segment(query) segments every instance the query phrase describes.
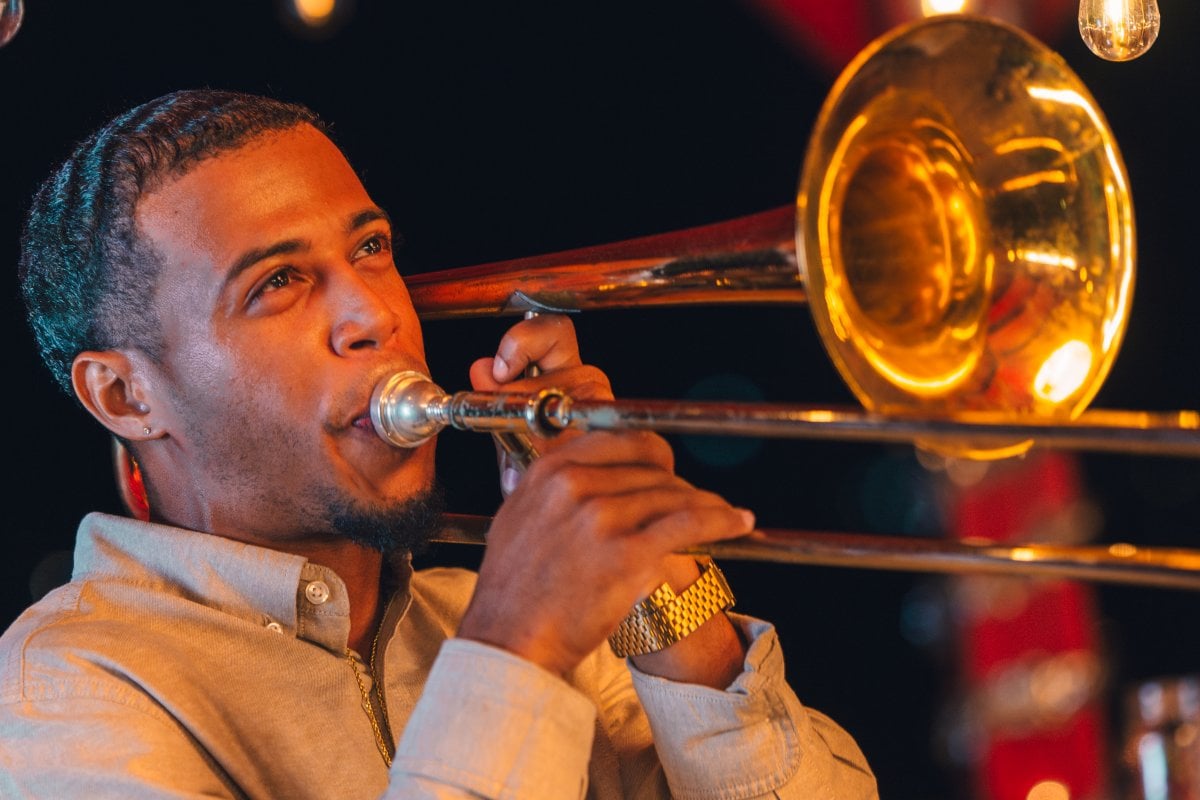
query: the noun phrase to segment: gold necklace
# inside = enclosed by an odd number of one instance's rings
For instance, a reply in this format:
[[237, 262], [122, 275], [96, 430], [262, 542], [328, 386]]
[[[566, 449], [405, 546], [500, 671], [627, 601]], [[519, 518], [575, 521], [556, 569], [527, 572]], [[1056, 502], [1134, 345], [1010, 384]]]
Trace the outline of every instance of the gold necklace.
[[380, 636], [395, 596], [394, 592], [387, 604], [372, 641], [368, 666], [378, 698], [382, 720], [382, 727], [376, 717], [369, 691], [363, 683], [358, 666], [358, 659], [350, 648], [345, 648], [345, 655], [352, 670], [362, 698], [362, 706], [368, 717], [376, 739], [377, 746], [386, 766], [391, 768], [392, 760], [389, 744], [391, 733], [383, 687], [379, 680], [376, 668], [376, 655]]

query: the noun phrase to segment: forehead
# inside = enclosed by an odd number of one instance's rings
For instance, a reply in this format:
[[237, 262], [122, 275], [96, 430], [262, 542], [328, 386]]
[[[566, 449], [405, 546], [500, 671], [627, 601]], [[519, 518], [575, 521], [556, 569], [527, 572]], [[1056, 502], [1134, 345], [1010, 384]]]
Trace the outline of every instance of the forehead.
[[261, 247], [279, 239], [307, 238], [323, 220], [343, 225], [346, 215], [373, 204], [347, 159], [328, 138], [310, 126], [303, 125], [288, 130], [265, 133], [238, 147], [201, 161], [181, 176], [171, 178], [140, 198], [135, 214], [138, 231], [170, 264], [181, 259], [188, 261], [205, 260], [215, 267], [225, 266], [248, 248]]

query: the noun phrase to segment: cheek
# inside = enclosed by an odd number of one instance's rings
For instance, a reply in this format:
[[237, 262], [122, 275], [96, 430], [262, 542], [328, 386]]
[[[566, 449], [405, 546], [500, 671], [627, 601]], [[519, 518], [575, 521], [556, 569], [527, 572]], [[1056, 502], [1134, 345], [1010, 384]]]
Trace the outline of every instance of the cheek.
[[271, 351], [263, 342], [236, 347], [198, 337], [172, 360], [173, 394], [186, 424], [194, 430], [197, 426], [207, 429], [206, 436], [218, 431], [233, 430], [249, 435], [275, 420], [279, 422], [294, 422], [294, 417], [303, 414], [312, 415], [312, 409], [288, 408], [304, 401], [307, 397], [296, 389], [302, 385], [297, 359], [285, 357], [267, 359]]
[[435, 482], [435, 446], [432, 440], [408, 456], [401, 467], [390, 469], [376, 476], [377, 482], [373, 484], [373, 491], [381, 497], [392, 498], [407, 498], [431, 488]]
[[397, 319], [401, 336], [404, 340], [409, 350], [420, 354], [424, 361], [424, 349], [421, 325], [406, 286], [396, 272], [397, 281], [389, 293], [387, 300]]
[[178, 365], [184, 379], [194, 387], [210, 391], [228, 384], [231, 377], [237, 373], [235, 360], [225, 349], [205, 340], [196, 340], [178, 358]]
[[[320, 427], [308, 423], [317, 415], [307, 406], [308, 398], [279, 387], [277, 372], [256, 373], [227, 360], [217, 359], [210, 369], [190, 373], [189, 378], [175, 384], [179, 417], [176, 430], [182, 440], [181, 444], [203, 471], [221, 483], [248, 487], [285, 487], [296, 474], [321, 460]], [[269, 383], [264, 374], [273, 376]]]

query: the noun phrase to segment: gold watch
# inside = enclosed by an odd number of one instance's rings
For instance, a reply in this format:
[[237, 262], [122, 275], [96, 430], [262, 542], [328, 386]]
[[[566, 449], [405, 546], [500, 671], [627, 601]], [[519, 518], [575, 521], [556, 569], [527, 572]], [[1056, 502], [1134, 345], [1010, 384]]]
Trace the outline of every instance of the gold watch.
[[636, 605], [608, 639], [610, 647], [618, 657], [638, 656], [659, 651], [683, 639], [717, 614], [733, 606], [734, 598], [724, 575], [712, 560], [697, 561], [701, 571], [701, 577], [678, 596], [665, 582], [648, 597]]

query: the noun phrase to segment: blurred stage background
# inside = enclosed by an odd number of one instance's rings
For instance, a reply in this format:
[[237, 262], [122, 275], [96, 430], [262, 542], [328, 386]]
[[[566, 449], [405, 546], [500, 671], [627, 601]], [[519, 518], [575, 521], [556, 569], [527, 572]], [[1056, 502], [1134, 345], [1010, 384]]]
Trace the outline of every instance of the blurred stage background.
[[[272, 2], [29, 2], [23, 28], [0, 52], [0, 258], [15, 271], [21, 218], [38, 181], [91, 129], [122, 109], [170, 90], [203, 86], [265, 93], [308, 104], [333, 123], [334, 135], [407, 240], [403, 269], [421, 271], [541, 253], [719, 221], [791, 202], [809, 131], [838, 70], [871, 36], [913, 12], [898, 2], [612, 2], [601, 4], [439, 4], [358, 0], [325, 36], [305, 35]], [[1025, 797], [1032, 783], [1005, 784], [1004, 741], [1055, 756], [1040, 778], [1072, 786], [1072, 797], [1121, 797], [1120, 745], [1128, 720], [1123, 696], [1142, 680], [1200, 673], [1200, 597], [1168, 590], [985, 583], [863, 570], [727, 563], [743, 611], [773, 619], [780, 627], [793, 684], [804, 701], [831, 714], [853, 733], [873, 764], [884, 798]], [[1200, 467], [1192, 460], [1091, 456], [1003, 467], [964, 489], [919, 465], [910, 448], [786, 442], [680, 440], [679, 472], [756, 511], [762, 526], [942, 536], [983, 520], [1016, 535], [1060, 534], [1095, 541], [1196, 547], [1200, 524]], [[1080, 73], [1109, 118], [1128, 163], [1138, 224], [1139, 269], [1132, 320], [1122, 352], [1094, 406], [1167, 410], [1200, 406], [1200, 329], [1193, 312], [1200, 286], [1193, 242], [1200, 206], [1196, 191], [1200, 14], [1193, 3], [1162, 0], [1162, 36], [1145, 58], [1122, 65], [1100, 61], [1080, 42], [1071, 3], [993, 3], [996, 13], [1016, 14]], [[596, 312], [577, 319], [585, 359], [609, 371], [618, 396], [850, 403], [803, 308]], [[7, 472], [7, 554], [0, 562], [0, 629], [63, 572], [79, 518], [91, 509], [118, 511], [107, 436], [54, 387], [37, 361], [11, 277], [6, 299], [14, 463]], [[1004, 654], [980, 655], [989, 643], [1019, 652], [1018, 666], [1046, 662], [1065, 717], [1051, 721], [983, 713], [977, 682]], [[488, 437], [450, 433], [438, 447], [453, 510], [488, 514], [499, 501]], [[506, 322], [429, 323], [426, 335], [433, 376], [449, 390], [465, 388], [469, 361], [490, 353]], [[428, 562], [473, 564], [480, 553], [443, 547]], [[1004, 682], [1020, 696], [1036, 673], [1007, 670]]]

